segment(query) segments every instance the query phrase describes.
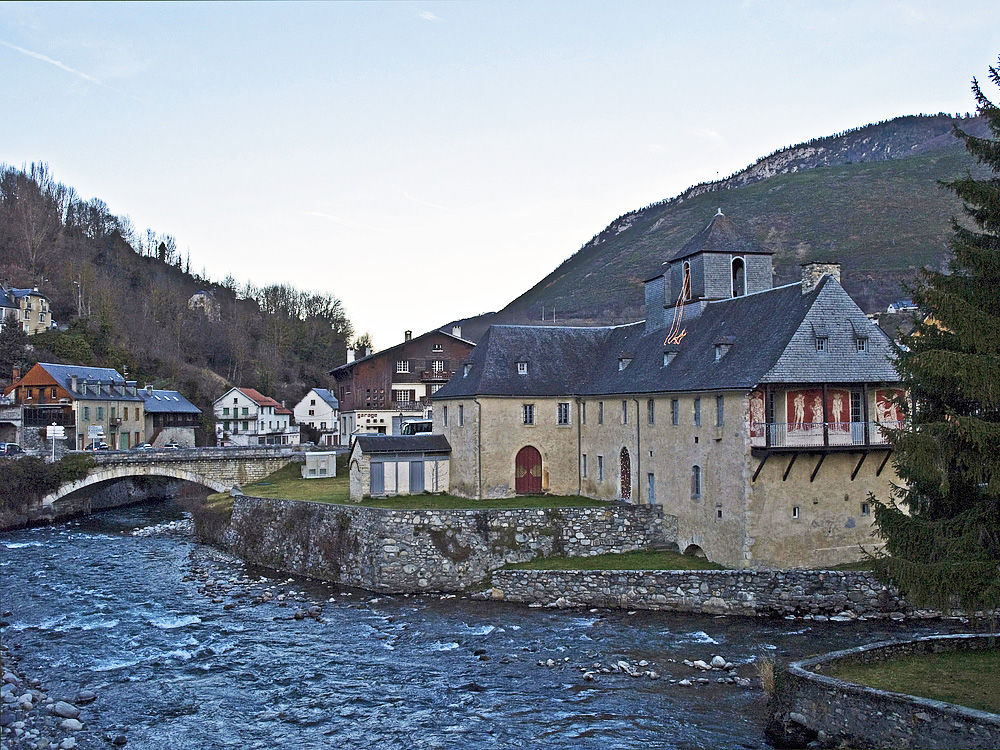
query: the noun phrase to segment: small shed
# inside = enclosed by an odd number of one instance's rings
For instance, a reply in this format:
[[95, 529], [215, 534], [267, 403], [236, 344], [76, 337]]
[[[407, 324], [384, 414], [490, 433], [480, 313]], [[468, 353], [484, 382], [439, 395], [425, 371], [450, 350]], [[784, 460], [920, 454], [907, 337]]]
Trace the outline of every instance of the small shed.
[[311, 451], [305, 453], [305, 461], [301, 469], [302, 477], [306, 479], [336, 477], [336, 462], [337, 452], [333, 451]]
[[350, 457], [350, 499], [354, 502], [359, 502], [366, 497], [374, 497], [446, 492], [449, 487], [449, 467], [451, 448], [445, 435], [429, 434], [407, 436], [357, 435]]

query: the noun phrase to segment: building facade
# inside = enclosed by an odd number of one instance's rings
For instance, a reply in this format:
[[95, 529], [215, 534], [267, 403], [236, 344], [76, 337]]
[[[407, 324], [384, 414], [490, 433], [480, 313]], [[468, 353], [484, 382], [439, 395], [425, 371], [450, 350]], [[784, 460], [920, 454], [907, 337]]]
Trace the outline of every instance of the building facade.
[[56, 327], [52, 315], [48, 298], [36, 288], [7, 288], [0, 284], [0, 330], [5, 325], [15, 323], [20, 326], [29, 336], [46, 331]]
[[157, 389], [148, 385], [144, 388], [139, 390], [138, 395], [144, 400], [146, 441], [158, 448], [171, 442], [182, 447], [196, 447], [195, 432], [200, 423], [201, 411], [178, 391]]
[[68, 445], [81, 450], [92, 442], [106, 442], [113, 449], [127, 449], [145, 441], [145, 411], [143, 399], [138, 395], [136, 381], [127, 381], [115, 369], [44, 363], [37, 363], [22, 377], [16, 379], [7, 392], [22, 409], [22, 444], [34, 446], [34, 438], [29, 434], [33, 428], [40, 430], [52, 424], [66, 427]]
[[219, 445], [226, 446], [275, 445], [296, 445], [300, 442], [298, 428], [291, 425], [292, 412], [275, 400], [249, 388], [233, 388], [214, 402], [214, 413], [216, 421], [216, 434]]
[[501, 497], [522, 493], [574, 494], [633, 503], [656, 503], [678, 518], [680, 549], [734, 567], [808, 567], [833, 565], [859, 559], [861, 545], [874, 546], [869, 494], [887, 498], [894, 476], [885, 431], [901, 425], [903, 395], [890, 359], [891, 343], [841, 288], [837, 264], [808, 264], [801, 282], [772, 289], [771, 254], [740, 234], [721, 212], [702, 232], [669, 257], [664, 273], [646, 282], [647, 320], [624, 326], [585, 328], [493, 325], [453, 379], [436, 394], [435, 433], [445, 434], [451, 446], [450, 492], [472, 498]]
[[334, 394], [340, 403], [340, 443], [347, 446], [355, 434], [398, 434], [402, 421], [430, 417], [433, 394], [448, 381], [458, 364], [466, 359], [475, 346], [473, 342], [461, 338], [461, 329], [456, 327], [449, 332], [435, 330], [414, 338], [409, 330], [405, 332], [404, 342], [382, 351], [355, 359], [350, 350], [347, 363], [330, 371], [335, 383]]
[[329, 389], [312, 388], [293, 409], [296, 424], [300, 426], [307, 425], [319, 432], [319, 445], [326, 446], [334, 446], [340, 444], [339, 402]]

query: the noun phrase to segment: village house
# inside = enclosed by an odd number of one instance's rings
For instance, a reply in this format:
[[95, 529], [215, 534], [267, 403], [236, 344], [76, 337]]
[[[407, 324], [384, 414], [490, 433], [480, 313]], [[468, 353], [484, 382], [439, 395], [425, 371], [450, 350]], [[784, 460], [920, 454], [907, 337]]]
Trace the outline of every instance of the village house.
[[368, 433], [398, 435], [404, 421], [430, 417], [433, 394], [449, 380], [458, 364], [467, 358], [476, 344], [461, 338], [461, 327], [455, 326], [449, 332], [435, 330], [414, 338], [411, 331], [406, 331], [402, 343], [373, 354], [369, 350], [356, 360], [354, 350], [348, 350], [348, 362], [330, 371], [336, 383], [334, 394], [338, 399], [340, 411], [340, 440], [342, 445], [349, 445], [354, 435]]
[[339, 445], [339, 402], [330, 390], [321, 388], [312, 388], [293, 409], [296, 424], [300, 426], [307, 425], [319, 432], [319, 440], [318, 445], [325, 446]]
[[94, 442], [106, 442], [112, 449], [127, 449], [144, 441], [145, 425], [144, 400], [138, 395], [136, 381], [127, 381], [115, 369], [44, 363], [37, 363], [22, 377], [17, 377], [5, 393], [13, 396], [15, 403], [21, 406], [23, 423], [21, 441], [22, 447], [33, 448], [44, 444], [44, 437], [39, 444], [38, 430], [53, 424], [66, 427], [67, 445], [82, 449]]
[[292, 412], [274, 399], [266, 396], [251, 388], [233, 388], [214, 402], [214, 413], [216, 421], [216, 434], [219, 444], [225, 446], [277, 445], [299, 445], [299, 429], [291, 425]]
[[720, 212], [703, 231], [667, 258], [664, 273], [646, 281], [646, 320], [627, 325], [603, 327], [492, 326], [449, 383], [435, 394], [434, 433], [445, 435], [451, 447], [449, 492], [474, 499], [544, 492], [659, 505], [678, 518], [679, 549], [733, 567], [821, 567], [859, 559], [860, 545], [873, 546], [870, 494], [886, 499], [894, 478], [885, 429], [900, 426], [902, 392], [890, 359], [891, 342], [842, 289], [838, 264], [806, 264], [801, 282], [773, 288], [771, 253], [746, 237]]
[[157, 447], [170, 443], [185, 447], [195, 447], [195, 431], [200, 423], [201, 411], [178, 391], [157, 389], [149, 385], [139, 390], [138, 395], [144, 400], [145, 414], [145, 429], [146, 441]]
[[0, 285], [0, 329], [7, 324], [15, 321], [30, 336], [47, 331], [55, 327], [55, 323], [52, 317], [48, 298], [36, 288], [10, 288]]

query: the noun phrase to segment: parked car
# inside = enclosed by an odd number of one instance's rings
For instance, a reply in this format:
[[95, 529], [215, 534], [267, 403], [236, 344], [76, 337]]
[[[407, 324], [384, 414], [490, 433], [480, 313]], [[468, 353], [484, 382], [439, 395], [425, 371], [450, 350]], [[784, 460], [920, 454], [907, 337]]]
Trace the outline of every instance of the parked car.
[[183, 446], [175, 442], [168, 442], [161, 447], [164, 449], [179, 449]]
[[103, 441], [99, 442], [95, 441], [87, 445], [84, 450], [89, 451], [103, 451], [110, 450], [110, 445]]
[[149, 443], [142, 443], [137, 445], [132, 449], [144, 451], [147, 450], [152, 450], [155, 448]]
[[17, 443], [0, 443], [0, 455], [7, 456], [15, 456], [22, 455], [25, 453]]

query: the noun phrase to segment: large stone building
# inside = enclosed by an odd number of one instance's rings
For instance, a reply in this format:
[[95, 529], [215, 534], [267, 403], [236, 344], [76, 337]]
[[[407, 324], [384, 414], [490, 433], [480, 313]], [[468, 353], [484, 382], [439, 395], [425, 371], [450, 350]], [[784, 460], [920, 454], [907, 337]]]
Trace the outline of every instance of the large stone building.
[[55, 322], [52, 318], [49, 299], [36, 288], [10, 288], [0, 285], [0, 329], [9, 324], [15, 324], [21, 326], [25, 333], [30, 336], [55, 328]]
[[501, 497], [521, 493], [575, 494], [634, 503], [656, 503], [678, 518], [680, 549], [734, 567], [788, 567], [825, 566], [858, 559], [861, 544], [872, 545], [870, 493], [887, 498], [893, 473], [883, 428], [900, 424], [898, 377], [890, 361], [891, 342], [841, 288], [837, 264], [808, 264], [801, 282], [772, 289], [771, 253], [745, 238], [721, 211], [703, 231], [668, 258], [664, 273], [646, 282], [647, 320], [615, 327], [492, 326], [450, 382], [435, 395], [434, 432], [445, 434], [451, 446], [450, 492], [471, 498]]
[[455, 327], [449, 332], [434, 330], [414, 338], [411, 331], [406, 331], [402, 343], [375, 353], [368, 351], [355, 360], [353, 351], [348, 350], [348, 362], [330, 371], [336, 383], [334, 394], [339, 402], [341, 444], [348, 445], [355, 434], [398, 434], [402, 421], [429, 417], [433, 394], [449, 380], [458, 364], [466, 359], [476, 344], [461, 338], [461, 328]]

